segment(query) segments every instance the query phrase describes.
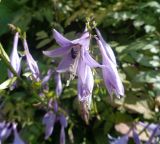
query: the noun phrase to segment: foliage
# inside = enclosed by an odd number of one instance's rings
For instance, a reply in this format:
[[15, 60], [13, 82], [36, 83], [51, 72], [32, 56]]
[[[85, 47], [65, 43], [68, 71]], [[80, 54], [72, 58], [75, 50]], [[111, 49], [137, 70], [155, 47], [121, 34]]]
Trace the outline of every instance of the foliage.
[[[108, 134], [119, 136], [114, 127], [115, 125], [122, 122], [127, 123], [141, 121], [146, 121], [158, 123], [160, 119], [160, 103], [159, 99], [160, 95], [160, 33], [160, 4], [158, 0], [93, 0], [80, 0], [76, 1], [72, 0], [33, 0], [2, 0], [0, 3], [0, 40], [7, 54], [11, 51], [13, 38], [7, 24], [11, 23], [19, 27], [23, 30], [27, 32], [27, 36], [31, 52], [38, 62], [42, 77], [46, 76], [47, 70], [51, 67], [57, 67], [57, 59], [54, 62], [42, 55], [42, 50], [54, 49], [58, 46], [53, 39], [51, 30], [54, 28], [64, 33], [66, 37], [72, 39], [80, 33], [80, 29], [84, 29], [86, 17], [92, 16], [97, 23], [98, 27], [107, 41], [112, 47], [116, 55], [119, 67], [119, 71], [125, 87], [125, 93], [126, 97], [119, 100], [114, 97], [112, 102], [99, 75], [99, 69], [94, 73], [96, 78], [93, 96], [93, 104], [90, 113], [90, 121], [88, 126], [81, 118], [80, 113], [76, 99], [76, 86], [75, 81], [72, 81], [69, 87], [65, 86], [67, 79], [65, 75], [62, 75], [63, 79], [63, 85], [64, 89], [62, 95], [58, 101], [59, 105], [66, 111], [68, 119], [68, 126], [66, 130], [67, 136], [67, 143], [84, 144], [104, 144], [108, 142]], [[3, 59], [0, 59], [0, 102], [1, 104], [0, 119], [5, 119], [8, 121], [17, 121], [20, 125], [20, 133], [22, 137], [27, 143], [34, 144], [39, 143], [44, 144], [55, 143], [59, 143], [59, 137], [60, 125], [56, 125], [52, 135], [46, 142], [44, 139], [44, 129], [42, 123], [42, 119], [46, 111], [40, 105], [45, 102], [45, 109], [47, 104], [48, 99], [56, 97], [54, 91], [55, 87], [54, 78], [49, 81], [49, 92], [47, 92], [47, 101], [40, 99], [38, 95], [41, 89], [40, 83], [28, 82], [26, 77], [23, 76], [24, 83], [19, 84], [19, 88], [9, 92], [10, 83], [14, 83], [15, 79], [7, 79], [7, 70], [8, 66], [4, 63]], [[92, 52], [97, 54], [96, 47], [93, 40]], [[23, 51], [19, 52], [23, 55]]]

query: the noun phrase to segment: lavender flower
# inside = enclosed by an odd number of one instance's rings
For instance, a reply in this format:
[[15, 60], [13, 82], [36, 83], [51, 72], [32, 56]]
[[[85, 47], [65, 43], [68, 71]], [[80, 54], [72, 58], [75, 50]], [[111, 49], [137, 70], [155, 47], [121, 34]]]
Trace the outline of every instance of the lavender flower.
[[65, 144], [65, 129], [67, 126], [67, 121], [64, 115], [61, 115], [60, 118], [61, 129], [60, 136], [60, 144]]
[[117, 138], [111, 138], [112, 140], [111, 139], [110, 144], [128, 144], [128, 138], [129, 140], [128, 135], [124, 135], [124, 136]]
[[53, 70], [51, 69], [49, 69], [46, 76], [43, 78], [42, 83], [41, 83], [44, 90], [48, 91], [49, 87], [48, 87], [47, 83], [51, 77], [53, 73]]
[[24, 142], [20, 137], [17, 131], [17, 124], [15, 123], [13, 123], [13, 127], [14, 135], [14, 140], [13, 144], [26, 144]]
[[135, 143], [136, 144], [141, 144], [139, 137], [136, 131], [135, 130], [134, 128], [133, 131], [133, 139]]
[[[14, 69], [17, 73], [19, 76], [21, 69], [21, 64], [20, 66], [21, 60], [21, 59], [18, 54], [18, 49], [17, 51], [18, 45], [19, 33], [17, 32], [14, 37], [13, 49], [12, 50], [10, 57], [11, 64]], [[8, 70], [8, 75], [9, 77], [13, 77], [13, 73], [9, 71]]]
[[32, 73], [33, 77], [36, 81], [39, 81], [40, 80], [39, 76], [40, 74], [39, 69], [37, 63], [33, 58], [29, 51], [28, 46], [26, 39], [23, 40], [23, 45], [25, 50], [25, 54], [26, 56], [28, 66]]
[[62, 86], [61, 76], [60, 73], [56, 72], [55, 77], [56, 84], [56, 88], [55, 92], [56, 90], [56, 95], [59, 96], [61, 95], [63, 87]]
[[99, 46], [100, 52], [101, 50], [102, 57], [102, 61], [103, 65], [107, 66], [102, 68], [103, 78], [106, 86], [110, 95], [112, 95], [113, 91], [115, 93], [117, 97], [125, 95], [124, 94], [124, 88], [119, 76], [118, 73], [116, 66], [116, 62], [115, 57], [112, 50], [111, 49], [108, 44], [107, 45], [100, 34], [100, 33], [96, 28], [98, 37], [99, 38], [95, 37]]
[[57, 43], [61, 46], [60, 48], [49, 51], [44, 51], [43, 53], [48, 56], [51, 57], [56, 57], [63, 56], [63, 58], [60, 63], [57, 69], [58, 72], [64, 72], [69, 71], [72, 75], [73, 76], [77, 75], [83, 79], [84, 73], [84, 68], [80, 66], [81, 64], [79, 63], [81, 58], [81, 61], [91, 67], [100, 67], [100, 63], [99, 65], [90, 55], [88, 49], [89, 51], [90, 36], [88, 32], [84, 32], [80, 38], [75, 40], [71, 41], [62, 36], [60, 33], [55, 30], [54, 31], [54, 36], [56, 40]]
[[1, 122], [0, 123], [0, 143], [4, 140], [8, 138], [11, 133], [10, 123], [6, 123], [5, 121]]
[[45, 139], [48, 139], [49, 137], [52, 133], [54, 129], [54, 125], [56, 120], [56, 115], [51, 111], [50, 111], [46, 113], [42, 121], [45, 126]]

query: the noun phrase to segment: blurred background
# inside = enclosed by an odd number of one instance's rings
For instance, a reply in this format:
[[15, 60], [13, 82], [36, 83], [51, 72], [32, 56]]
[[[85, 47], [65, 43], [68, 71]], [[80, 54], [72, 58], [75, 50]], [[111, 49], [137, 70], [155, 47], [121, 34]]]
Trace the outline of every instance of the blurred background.
[[[54, 28], [65, 35], [68, 39], [74, 39], [78, 34], [84, 30], [87, 16], [93, 16], [104, 38], [111, 46], [117, 58], [119, 72], [124, 84], [126, 97], [121, 99], [115, 99], [111, 102], [101, 77], [95, 73], [96, 78], [93, 95], [93, 105], [90, 114], [90, 122], [87, 126], [79, 114], [76, 102], [76, 81], [71, 82], [70, 87], [64, 88], [61, 98], [61, 106], [65, 109], [68, 114], [68, 126], [66, 130], [66, 143], [83, 144], [104, 144], [108, 143], [108, 134], [116, 137], [121, 134], [125, 133], [124, 127], [122, 129], [120, 123], [126, 126], [129, 122], [142, 121], [147, 121], [151, 123], [158, 123], [160, 119], [160, 32], [160, 0], [72, 0], [1, 0], [0, 5], [0, 41], [8, 54], [11, 52], [13, 41], [13, 36], [7, 24], [13, 24], [19, 27], [27, 33], [27, 39], [31, 53], [38, 63], [42, 75], [45, 75], [49, 67], [56, 67], [59, 61], [53, 61], [42, 54], [43, 50], [53, 49], [57, 46], [52, 34], [52, 29]], [[59, 140], [59, 125], [56, 125], [55, 130], [49, 140], [44, 141], [44, 131], [42, 123], [41, 125], [42, 118], [45, 112], [42, 110], [33, 110], [32, 106], [27, 104], [27, 97], [32, 102], [32, 97], [20, 88], [10, 93], [5, 92], [7, 106], [1, 111], [7, 119], [13, 119], [21, 123], [23, 128], [20, 133], [23, 139], [30, 144], [57, 144]], [[7, 68], [4, 63], [0, 60], [0, 83], [7, 79]], [[50, 82], [50, 92], [54, 91], [54, 80]], [[92, 42], [92, 50], [94, 47], [93, 54], [96, 50], [95, 42]], [[62, 75], [64, 84], [66, 81], [66, 77]], [[19, 46], [21, 52], [21, 42]], [[134, 142], [130, 140], [131, 144]], [[12, 98], [15, 97], [16, 101]]]

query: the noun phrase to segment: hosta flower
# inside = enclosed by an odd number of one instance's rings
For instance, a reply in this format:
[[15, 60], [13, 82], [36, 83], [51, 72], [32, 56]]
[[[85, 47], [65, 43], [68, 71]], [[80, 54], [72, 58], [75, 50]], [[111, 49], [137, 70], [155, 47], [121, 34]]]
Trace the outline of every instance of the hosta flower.
[[47, 84], [51, 77], [53, 73], [53, 70], [51, 69], [49, 69], [46, 76], [42, 79], [42, 83], [41, 83], [44, 90], [48, 90], [49, 89], [48, 84]]
[[133, 129], [133, 139], [135, 143], [136, 144], [141, 144], [139, 137], [139, 136], [136, 131], [137, 130]]
[[56, 72], [55, 75], [56, 88], [55, 92], [56, 90], [56, 95], [59, 96], [61, 95], [63, 87], [62, 86], [61, 76], [60, 73]]
[[117, 97], [123, 96], [124, 94], [124, 88], [120, 78], [118, 74], [118, 71], [117, 70], [115, 57], [112, 50], [111, 49], [107, 43], [106, 45], [106, 43], [103, 39], [99, 31], [96, 29], [98, 37], [95, 37], [99, 46], [100, 52], [101, 50], [102, 60], [102, 64], [106, 66], [102, 68], [103, 78], [106, 86], [110, 95], [112, 95], [112, 93], [115, 93]]
[[128, 135], [124, 135], [124, 136], [117, 138], [112, 138], [112, 141], [111, 139], [110, 144], [128, 144], [128, 139], [129, 141]]
[[94, 81], [93, 76], [91, 69], [87, 64], [84, 68], [85, 68], [85, 72], [86, 74], [84, 76], [83, 80], [79, 78], [78, 79], [78, 98], [80, 102], [81, 109], [81, 113], [82, 117], [85, 121], [87, 123], [88, 123], [89, 115], [88, 109], [89, 110], [90, 110], [92, 98], [92, 93], [94, 85]]
[[25, 52], [27, 63], [29, 68], [32, 73], [34, 80], [38, 81], [41, 79], [39, 78], [40, 74], [39, 69], [37, 63], [33, 58], [29, 51], [28, 45], [26, 39], [23, 40], [23, 44], [25, 51]]
[[[18, 54], [18, 50], [16, 49], [18, 49], [18, 45], [19, 33], [17, 32], [14, 37], [14, 39], [13, 48], [11, 53], [10, 58], [11, 65], [15, 71], [15, 73], [16, 71], [19, 76], [21, 69], [21, 59]], [[9, 77], [13, 77], [13, 73], [10, 71], [8, 71], [8, 73]]]
[[45, 126], [45, 139], [48, 139], [49, 137], [52, 133], [54, 129], [54, 125], [56, 120], [56, 114], [55, 116], [54, 112], [50, 111], [46, 113], [43, 119], [43, 121], [42, 121]]
[[49, 51], [44, 51], [43, 53], [48, 56], [51, 57], [57, 57], [62, 56], [63, 58], [60, 63], [57, 69], [57, 72], [64, 72], [68, 71], [70, 72], [72, 76], [78, 75], [78, 77], [81, 77], [82, 81], [85, 73], [84, 70], [85, 69], [81, 66], [83, 65], [87, 65], [91, 67], [99, 67], [100, 65], [90, 56], [89, 51], [90, 36], [88, 32], [85, 31], [79, 39], [74, 39], [76, 40], [71, 41], [62, 36], [60, 33], [55, 30], [54, 31], [54, 37], [56, 40], [56, 41], [60, 46], [60, 48]]
[[60, 144], [65, 144], [65, 129], [67, 126], [67, 121], [64, 115], [61, 115], [59, 119], [60, 121], [61, 126], [60, 137]]
[[4, 140], [8, 138], [11, 133], [10, 123], [6, 123], [5, 121], [1, 122], [0, 123], [0, 143]]
[[15, 123], [13, 123], [13, 126], [14, 138], [13, 144], [25, 144], [23, 140], [21, 139], [19, 134], [17, 130], [17, 124]]

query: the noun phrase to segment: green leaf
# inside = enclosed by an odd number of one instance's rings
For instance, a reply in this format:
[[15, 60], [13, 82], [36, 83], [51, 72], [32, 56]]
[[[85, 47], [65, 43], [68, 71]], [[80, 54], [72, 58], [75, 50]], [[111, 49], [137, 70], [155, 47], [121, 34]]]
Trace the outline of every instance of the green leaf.
[[14, 77], [12, 78], [11, 78], [7, 80], [1, 84], [0, 85], [0, 91], [10, 87], [17, 79], [18, 78]]
[[38, 49], [43, 47], [50, 43], [52, 40], [53, 39], [48, 38], [46, 39], [45, 39], [39, 42], [37, 46], [36, 46]]

